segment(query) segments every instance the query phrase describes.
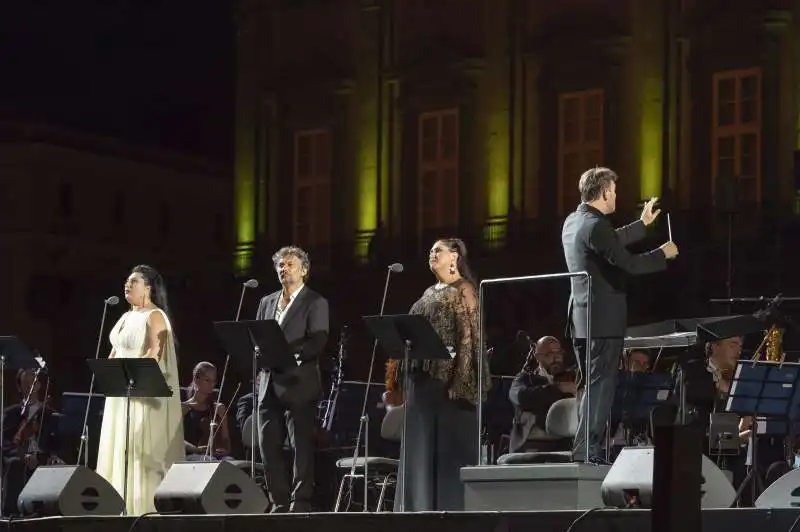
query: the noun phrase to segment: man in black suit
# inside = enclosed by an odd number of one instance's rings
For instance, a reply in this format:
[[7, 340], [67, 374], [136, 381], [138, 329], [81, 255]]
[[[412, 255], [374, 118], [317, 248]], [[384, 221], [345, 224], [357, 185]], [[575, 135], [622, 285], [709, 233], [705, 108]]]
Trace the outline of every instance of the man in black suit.
[[[329, 328], [329, 310], [327, 300], [303, 284], [311, 270], [308, 254], [298, 247], [284, 247], [274, 254], [273, 261], [282, 289], [262, 298], [255, 318], [266, 320], [275, 319], [281, 327], [297, 365], [286, 370], [268, 372], [262, 371], [259, 380], [258, 402], [259, 442], [273, 512], [311, 512], [310, 502], [313, 492], [317, 403], [321, 392], [318, 358], [326, 346]], [[283, 452], [287, 431], [294, 453], [293, 483], [290, 483]]]
[[[585, 393], [581, 395], [578, 430], [573, 444], [573, 459], [580, 462], [586, 459], [586, 442], [588, 437], [590, 461], [603, 463], [599, 456], [602, 431], [613, 402], [618, 368], [627, 324], [626, 277], [660, 271], [666, 268], [666, 260], [674, 258], [678, 254], [677, 246], [670, 241], [656, 249], [642, 254], [631, 254], [625, 247], [644, 238], [647, 226], [655, 220], [661, 210], [653, 210], [657, 197], [645, 203], [640, 220], [615, 230], [607, 216], [615, 212], [617, 175], [608, 168], [596, 167], [583, 173], [579, 181], [579, 188], [582, 204], [566, 218], [562, 232], [562, 243], [569, 272], [585, 271], [591, 275], [592, 294], [591, 335], [591, 366], [588, 371], [589, 408], [587, 412]], [[585, 366], [587, 303], [589, 296], [587, 279], [582, 277], [571, 278], [571, 294], [568, 306], [569, 323], [568, 336], [572, 338], [582, 375], [588, 375]], [[585, 434], [587, 415], [589, 420], [589, 435]], [[587, 379], [583, 378], [581, 384], [585, 386]]]

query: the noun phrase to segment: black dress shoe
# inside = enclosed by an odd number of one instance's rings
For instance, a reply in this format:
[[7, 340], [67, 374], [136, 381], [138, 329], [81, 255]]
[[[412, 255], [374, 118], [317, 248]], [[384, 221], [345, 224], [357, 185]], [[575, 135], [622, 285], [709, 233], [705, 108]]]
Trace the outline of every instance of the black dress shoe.
[[310, 503], [303, 501], [294, 501], [291, 505], [289, 512], [294, 513], [310, 513], [312, 510]]

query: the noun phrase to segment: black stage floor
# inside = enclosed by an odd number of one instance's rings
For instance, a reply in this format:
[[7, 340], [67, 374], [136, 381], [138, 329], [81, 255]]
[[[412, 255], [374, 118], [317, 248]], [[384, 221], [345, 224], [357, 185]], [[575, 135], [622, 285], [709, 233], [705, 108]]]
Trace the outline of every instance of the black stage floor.
[[[272, 532], [314, 532], [327, 531], [370, 532], [377, 530], [381, 532], [474, 532], [565, 532], [582, 512], [559, 511], [555, 512], [410, 513], [406, 514], [317, 513], [313, 514], [197, 516], [145, 516], [139, 519], [124, 517], [53, 517], [49, 518], [4, 520], [0, 521], [0, 531], [33, 532], [245, 532], [262, 530]], [[761, 532], [789, 532], [793, 525], [800, 532], [800, 509], [761, 510], [755, 509], [703, 510], [703, 532], [731, 532], [739, 530], [757, 530]], [[571, 531], [649, 532], [650, 528], [650, 514], [648, 510], [597, 510], [583, 517]]]

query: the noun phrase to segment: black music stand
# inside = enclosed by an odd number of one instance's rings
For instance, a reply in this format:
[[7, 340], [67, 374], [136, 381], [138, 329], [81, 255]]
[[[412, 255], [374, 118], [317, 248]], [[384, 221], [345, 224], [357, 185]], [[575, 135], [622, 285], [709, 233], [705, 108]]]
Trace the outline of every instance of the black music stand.
[[[20, 340], [14, 336], [0, 336], [0, 383], [4, 383], [5, 369], [38, 369], [40, 366], [30, 349]], [[0, 390], [0, 434], [4, 434], [5, 427], [4, 423], [5, 413], [4, 393]], [[5, 495], [4, 490], [4, 486], [0, 486], [0, 515], [2, 515], [2, 507]], [[4, 478], [3, 463], [0, 459], [0, 479]]]
[[757, 439], [759, 416], [769, 416], [791, 421], [796, 421], [800, 412], [800, 394], [797, 390], [800, 382], [800, 364], [745, 360], [739, 361], [732, 381], [725, 411], [753, 417], [753, 423], [750, 434], [749, 451], [751, 459], [750, 470], [738, 490], [736, 499], [739, 503], [745, 487], [750, 484], [753, 502], [763, 490], [763, 480], [758, 468], [757, 451]]
[[128, 484], [130, 424], [130, 406], [132, 398], [164, 398], [173, 396], [173, 392], [168, 385], [157, 361], [153, 358], [139, 358], [88, 359], [87, 362], [94, 375], [99, 393], [107, 397], [124, 397], [126, 401], [125, 442], [124, 459], [124, 474], [123, 499], [125, 501], [127, 514], [127, 498]]
[[250, 367], [252, 382], [252, 409], [251, 452], [253, 453], [251, 463], [251, 478], [255, 478], [255, 440], [258, 405], [258, 395], [256, 391], [256, 382], [258, 370], [263, 369], [268, 370], [267, 377], [264, 387], [268, 387], [272, 371], [281, 371], [289, 368], [296, 364], [282, 329], [276, 320], [270, 320], [221, 321], [213, 323], [215, 333], [224, 350], [241, 369]]
[[[617, 386], [615, 397], [610, 416], [610, 420], [622, 422], [624, 425], [633, 422], [649, 421], [652, 410], [670, 399], [674, 385], [673, 381], [668, 374], [656, 373], [633, 373], [623, 369], [618, 375]], [[626, 436], [626, 444], [630, 445], [629, 440]]]
[[[404, 410], [403, 431], [401, 441], [402, 456], [400, 476], [402, 480], [401, 484], [400, 503], [401, 512], [405, 510], [405, 489], [407, 462], [406, 458], [407, 454], [406, 436], [407, 432], [407, 414], [409, 406], [407, 392], [410, 386], [409, 375], [409, 365], [412, 360], [417, 361], [440, 359], [445, 360], [453, 358], [455, 354], [454, 346], [445, 347], [439, 336], [433, 329], [430, 323], [423, 315], [390, 315], [388, 316], [367, 316], [363, 317], [369, 329], [390, 359], [402, 360], [404, 400], [407, 404]], [[365, 455], [365, 465], [367, 460]], [[365, 478], [367, 473], [365, 469]]]

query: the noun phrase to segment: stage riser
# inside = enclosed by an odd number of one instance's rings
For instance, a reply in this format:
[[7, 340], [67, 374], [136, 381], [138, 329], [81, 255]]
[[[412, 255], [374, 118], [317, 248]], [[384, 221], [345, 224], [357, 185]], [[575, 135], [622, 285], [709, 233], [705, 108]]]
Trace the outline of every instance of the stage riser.
[[601, 496], [601, 485], [610, 467], [573, 463], [568, 464], [545, 464], [478, 466], [462, 468], [461, 475], [465, 493], [465, 511], [529, 511], [584, 510], [604, 506]]
[[[315, 532], [331, 530], [346, 530], [350, 532], [409, 532], [492, 532], [564, 532], [582, 512], [566, 512], [425, 514], [319, 514], [240, 516], [159, 516], [142, 518], [132, 529], [136, 532], [221, 532], [225, 530], [268, 530], [272, 532]], [[725, 509], [727, 510], [703, 510], [703, 532], [730, 532], [736, 530], [757, 530], [761, 532], [787, 532], [799, 514], [800, 510]], [[29, 532], [129, 532], [135, 518], [120, 517], [104, 518], [87, 517], [83, 518], [48, 518], [36, 520], [15, 520], [10, 526], [8, 521], [0, 521], [0, 531]], [[650, 532], [650, 512], [646, 510], [605, 510], [591, 513], [577, 525], [576, 530], [616, 530], [622, 532]]]

